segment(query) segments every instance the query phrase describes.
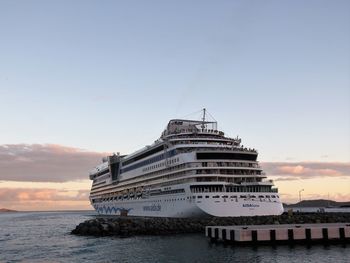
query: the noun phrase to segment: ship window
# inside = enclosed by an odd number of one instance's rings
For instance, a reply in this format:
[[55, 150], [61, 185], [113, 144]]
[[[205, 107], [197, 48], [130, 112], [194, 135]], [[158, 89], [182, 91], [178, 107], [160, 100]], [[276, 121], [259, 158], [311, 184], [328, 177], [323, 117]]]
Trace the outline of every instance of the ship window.
[[229, 196], [232, 198], [237, 198], [237, 196]]
[[209, 198], [209, 196], [205, 196], [205, 198]]
[[222, 196], [222, 198], [229, 198], [227, 197], [229, 196], [226, 195]]
[[202, 196], [197, 196], [197, 198], [202, 198]]
[[272, 198], [275, 198], [275, 195], [271, 195]]
[[219, 198], [221, 196], [217, 195], [215, 196], [211, 197], [213, 198]]
[[207, 159], [226, 159], [243, 160], [256, 161], [257, 157], [257, 154], [253, 153], [231, 153], [213, 152], [215, 153], [207, 152], [200, 152], [198, 153], [197, 154], [197, 158], [198, 160]]
[[243, 195], [241, 195], [240, 198], [247, 198], [247, 196]]

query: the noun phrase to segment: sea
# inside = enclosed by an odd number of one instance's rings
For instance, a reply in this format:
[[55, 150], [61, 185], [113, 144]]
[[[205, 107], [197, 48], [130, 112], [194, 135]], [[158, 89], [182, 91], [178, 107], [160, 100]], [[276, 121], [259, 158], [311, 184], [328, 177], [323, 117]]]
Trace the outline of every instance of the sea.
[[75, 212], [32, 212], [0, 213], [0, 262], [127, 262], [241, 262], [294, 262], [298, 263], [305, 262], [350, 262], [350, 245], [313, 245], [308, 247], [303, 245], [287, 246], [289, 245], [249, 247], [236, 247], [219, 243], [212, 243], [202, 234], [188, 234], [161, 236], [137, 236], [125, 238], [111, 237], [88, 237], [71, 235], [70, 231], [79, 223], [97, 216], [93, 211], [79, 211]]

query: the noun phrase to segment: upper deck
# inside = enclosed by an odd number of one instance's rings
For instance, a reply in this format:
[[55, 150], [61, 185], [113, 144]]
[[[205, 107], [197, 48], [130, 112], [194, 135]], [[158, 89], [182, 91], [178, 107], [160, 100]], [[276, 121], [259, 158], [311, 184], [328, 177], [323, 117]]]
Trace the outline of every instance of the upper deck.
[[[225, 136], [224, 132], [217, 130], [217, 121], [209, 121], [205, 120], [205, 110], [204, 108], [202, 120], [180, 119], [173, 119], [169, 121], [165, 129], [158, 140], [157, 140], [152, 144], [130, 154], [118, 157], [118, 169], [120, 170], [120, 174], [136, 168], [137, 167], [155, 162], [172, 157], [175, 153], [195, 151], [228, 152], [242, 152], [239, 154], [237, 153], [231, 154], [229, 159], [234, 157], [243, 156], [241, 153], [245, 152], [247, 156], [251, 154], [255, 155], [255, 160], [258, 152], [254, 149], [245, 148], [239, 144], [241, 144], [241, 139], [237, 138], [230, 138]], [[90, 174], [90, 178], [92, 178], [96, 175], [104, 174], [105, 170], [108, 170], [109, 166], [109, 161], [93, 169]], [[217, 154], [215, 156], [221, 159], [230, 156], [222, 152], [222, 156]]]
[[201, 133], [205, 133], [215, 135], [222, 137], [225, 136], [223, 132], [217, 130], [217, 122], [215, 121], [209, 121], [201, 120], [203, 121], [195, 120], [175, 119], [171, 119], [173, 120], [170, 120], [166, 128], [163, 132], [160, 138], [164, 138], [172, 136], [170, 135], [187, 134], [185, 133], [190, 134], [194, 133], [196, 134]]

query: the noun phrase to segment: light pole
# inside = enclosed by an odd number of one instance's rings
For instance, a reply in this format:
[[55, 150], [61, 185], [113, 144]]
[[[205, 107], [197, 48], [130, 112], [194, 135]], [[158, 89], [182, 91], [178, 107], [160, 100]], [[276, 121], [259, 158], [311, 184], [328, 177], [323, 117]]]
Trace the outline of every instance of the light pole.
[[301, 202], [301, 192], [305, 191], [303, 190], [305, 189], [301, 189], [299, 192], [299, 202]]

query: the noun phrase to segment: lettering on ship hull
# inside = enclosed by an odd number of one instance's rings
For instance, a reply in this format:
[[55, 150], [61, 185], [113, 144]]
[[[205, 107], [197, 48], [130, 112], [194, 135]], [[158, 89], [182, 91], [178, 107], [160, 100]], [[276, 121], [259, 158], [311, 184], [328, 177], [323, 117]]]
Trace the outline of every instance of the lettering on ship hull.
[[154, 204], [150, 206], [143, 206], [143, 211], [161, 211], [161, 205], [157, 204], [158, 205]]
[[260, 205], [256, 204], [244, 204], [241, 206], [251, 208], [256, 207], [260, 207]]

